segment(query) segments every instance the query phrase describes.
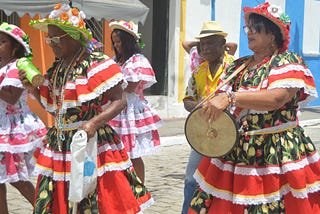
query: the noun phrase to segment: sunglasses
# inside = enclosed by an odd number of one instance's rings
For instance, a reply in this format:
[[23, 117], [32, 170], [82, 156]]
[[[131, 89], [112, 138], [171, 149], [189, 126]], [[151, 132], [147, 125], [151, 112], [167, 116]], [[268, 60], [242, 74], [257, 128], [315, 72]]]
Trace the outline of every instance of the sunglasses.
[[247, 33], [249, 32], [253, 34], [257, 33], [257, 30], [255, 26], [253, 25], [249, 26], [243, 26], [243, 31], [244, 29], [245, 34], [249, 34]]
[[65, 36], [69, 34], [66, 34], [68, 33], [64, 34], [61, 36], [51, 37], [47, 37], [45, 38], [45, 42], [50, 45], [51, 44], [53, 43], [58, 44], [61, 42], [61, 38], [65, 37]]

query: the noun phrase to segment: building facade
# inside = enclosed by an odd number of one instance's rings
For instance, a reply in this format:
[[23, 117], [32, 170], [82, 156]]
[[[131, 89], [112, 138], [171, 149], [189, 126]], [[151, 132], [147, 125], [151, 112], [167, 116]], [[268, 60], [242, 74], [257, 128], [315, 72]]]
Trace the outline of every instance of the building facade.
[[[236, 57], [252, 54], [247, 47], [247, 39], [242, 29], [244, 24], [242, 8], [246, 6], [253, 7], [265, 1], [262, 0], [144, 0], [139, 0], [150, 9], [144, 23], [139, 23], [139, 30], [142, 34], [142, 39], [146, 45], [143, 52], [150, 61], [156, 73], [157, 83], [146, 91], [147, 98], [151, 104], [158, 112], [162, 118], [185, 117], [189, 113], [184, 109], [182, 101], [187, 83], [191, 73], [189, 63], [189, 56], [183, 49], [181, 45], [182, 41], [187, 40], [192, 40], [200, 32], [203, 21], [214, 20], [219, 21], [228, 34], [227, 41], [238, 43], [238, 48], [236, 53]], [[291, 17], [291, 26], [289, 51], [296, 52], [304, 58], [315, 78], [318, 93], [320, 93], [320, 0], [267, 0], [272, 4], [280, 5], [284, 11]], [[1, 21], [7, 21], [18, 25], [28, 33], [31, 37], [31, 46], [34, 52], [34, 63], [44, 72], [54, 58], [50, 48], [43, 41], [43, 34], [31, 28], [28, 24], [31, 16], [25, 15], [19, 18], [15, 15], [7, 16], [0, 10], [0, 15]], [[108, 20], [97, 20], [90, 23], [98, 40], [104, 43], [103, 51], [112, 57], [113, 51], [111, 46], [110, 31], [108, 24]], [[51, 117], [43, 111], [40, 106], [31, 101], [31, 105], [45, 122], [50, 125], [53, 121]], [[308, 106], [320, 106], [320, 99], [319, 98]]]
[[[148, 99], [163, 118], [183, 117], [189, 114], [183, 109], [182, 99], [184, 95], [184, 91], [191, 73], [189, 67], [189, 56], [184, 51], [180, 43], [185, 40], [193, 40], [196, 35], [200, 32], [203, 21], [216, 20], [221, 23], [225, 31], [229, 33], [227, 41], [238, 43], [238, 49], [235, 57], [248, 55], [252, 53], [247, 46], [247, 39], [243, 29], [244, 24], [242, 8], [246, 6], [253, 7], [265, 1], [263, 0], [173, 0], [164, 1], [161, 13], [166, 13], [167, 19], [163, 19], [157, 20], [155, 14], [158, 9], [155, 5], [157, 1], [142, 0], [150, 9], [145, 25], [141, 27], [142, 31], [146, 31], [145, 37], [148, 41], [148, 29], [150, 32], [150, 26], [148, 22], [153, 24], [152, 34], [167, 34], [167, 42], [163, 43], [153, 37], [151, 41], [149, 49], [153, 51], [146, 55], [152, 59], [152, 64], [159, 59], [153, 56], [153, 52], [167, 52], [167, 61], [161, 62], [167, 66], [164, 70], [159, 70], [155, 67], [156, 72], [160, 72], [163, 77], [158, 79], [158, 84], [162, 85], [165, 89], [159, 93], [149, 94]], [[280, 5], [284, 12], [288, 14], [291, 20], [291, 26], [289, 51], [296, 52], [303, 57], [314, 76], [316, 83], [318, 92], [320, 95], [320, 0], [267, 0], [272, 4]], [[166, 32], [159, 32], [155, 27], [159, 22], [163, 25], [168, 25]], [[320, 106], [320, 99], [316, 100], [308, 105], [311, 106]], [[162, 49], [157, 48], [160, 42]], [[163, 8], [167, 8], [166, 12]]]

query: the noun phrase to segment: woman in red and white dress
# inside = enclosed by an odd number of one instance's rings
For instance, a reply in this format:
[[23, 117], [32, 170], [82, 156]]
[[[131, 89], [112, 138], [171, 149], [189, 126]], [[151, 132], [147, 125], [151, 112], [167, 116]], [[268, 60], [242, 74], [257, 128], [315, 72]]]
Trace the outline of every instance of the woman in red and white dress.
[[28, 91], [23, 85], [19, 78], [19, 71], [17, 67], [17, 63], [20, 58], [26, 57], [31, 58], [32, 54], [29, 45], [29, 36], [17, 26], [3, 22], [0, 26], [0, 209], [0, 213], [8, 213], [6, 194], [6, 182], [15, 187], [32, 205], [33, 203], [35, 189], [33, 185], [29, 180], [32, 174], [34, 167], [31, 161], [33, 153], [36, 147], [42, 143], [42, 139], [46, 134], [46, 128], [44, 124], [38, 116], [30, 110], [27, 103]]
[[137, 26], [132, 21], [128, 22], [124, 21], [115, 21], [110, 23], [110, 26], [112, 30], [111, 38], [115, 53], [115, 60], [121, 67], [126, 80], [128, 84], [125, 89], [124, 88], [127, 101], [127, 107], [117, 116], [112, 120], [109, 123], [116, 131], [120, 136], [130, 157], [139, 178], [144, 182], [145, 172], [144, 163], [141, 157], [146, 155], [153, 154], [155, 150], [160, 144], [158, 129], [163, 123], [162, 121], [155, 111], [144, 97], [144, 90], [156, 83], [155, 73], [147, 58], [140, 53], [139, 43], [142, 44], [140, 38]]

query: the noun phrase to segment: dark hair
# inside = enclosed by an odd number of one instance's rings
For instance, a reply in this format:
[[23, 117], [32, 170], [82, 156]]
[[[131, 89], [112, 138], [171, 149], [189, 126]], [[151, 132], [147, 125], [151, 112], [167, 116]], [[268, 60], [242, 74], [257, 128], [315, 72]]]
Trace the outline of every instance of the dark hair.
[[25, 55], [25, 51], [26, 51], [23, 45], [21, 44], [11, 36], [9, 34], [8, 37], [10, 40], [12, 47], [13, 48], [17, 47], [17, 49], [14, 54], [14, 57], [18, 59], [24, 57]]
[[281, 48], [283, 45], [284, 41], [280, 28], [273, 22], [267, 18], [263, 16], [253, 13], [251, 13], [248, 18], [250, 24], [253, 24], [256, 29], [256, 30], [259, 34], [264, 27], [266, 33], [271, 33], [275, 36], [275, 40], [278, 47], [279, 48]]
[[[118, 62], [120, 58], [122, 58], [126, 61], [127, 60], [133, 55], [137, 53], [141, 53], [141, 49], [139, 45], [132, 35], [122, 30], [118, 29], [114, 29], [112, 32], [111, 37], [112, 45], [115, 52], [115, 61]], [[122, 54], [122, 55], [114, 48], [114, 44], [112, 40], [112, 34], [114, 33], [119, 36], [121, 42]]]

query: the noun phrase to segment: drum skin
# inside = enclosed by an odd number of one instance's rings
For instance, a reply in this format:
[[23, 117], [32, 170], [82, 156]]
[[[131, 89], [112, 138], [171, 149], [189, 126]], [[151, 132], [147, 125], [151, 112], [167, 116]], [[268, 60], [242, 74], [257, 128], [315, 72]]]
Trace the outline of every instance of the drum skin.
[[228, 111], [224, 110], [217, 120], [209, 122], [200, 114], [201, 107], [198, 107], [191, 112], [188, 116], [185, 123], [185, 135], [189, 144], [194, 150], [202, 155], [209, 157], [220, 157], [230, 152], [234, 146], [238, 143], [239, 139], [239, 127], [232, 115]]

